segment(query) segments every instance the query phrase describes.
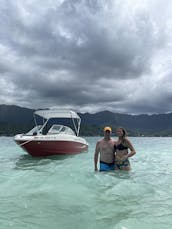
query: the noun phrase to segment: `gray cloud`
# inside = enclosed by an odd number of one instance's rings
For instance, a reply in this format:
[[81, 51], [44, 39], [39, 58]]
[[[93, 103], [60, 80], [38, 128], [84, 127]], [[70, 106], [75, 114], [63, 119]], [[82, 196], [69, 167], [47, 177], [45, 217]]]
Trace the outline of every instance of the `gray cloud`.
[[172, 20], [171, 16], [172, 4], [169, 0], [165, 7], [162, 0], [141, 3], [137, 1], [125, 1], [125, 3], [117, 1], [104, 1], [100, 0], [62, 1], [19, 1], [15, 3], [11, 0], [3, 0], [0, 7], [0, 24], [1, 28], [0, 39], [0, 103], [13, 104], [35, 108], [55, 106], [65, 106], [81, 111], [95, 112], [101, 110], [107, 109], [118, 112], [133, 113], [149, 113], [168, 112], [172, 110], [172, 106], [170, 102], [172, 96], [170, 78], [171, 55], [169, 51], [171, 47], [171, 34]]

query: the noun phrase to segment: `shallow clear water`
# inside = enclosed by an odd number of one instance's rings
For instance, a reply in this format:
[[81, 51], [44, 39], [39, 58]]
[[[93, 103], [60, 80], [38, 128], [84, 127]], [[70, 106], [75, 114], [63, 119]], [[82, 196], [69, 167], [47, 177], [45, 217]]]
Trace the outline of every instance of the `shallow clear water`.
[[106, 229], [140, 229], [144, 228], [149, 229], [172, 229], [172, 138], [130, 138], [138, 153], [130, 160], [133, 169], [130, 172], [120, 171], [105, 173], [94, 172], [93, 161], [93, 157], [95, 145], [98, 138], [94, 137], [87, 138], [89, 145], [89, 152], [80, 155], [43, 158], [33, 158], [27, 154], [14, 143], [12, 138], [8, 137], [0, 137], [0, 228], [4, 229], [8, 228], [21, 229], [19, 228], [40, 229], [48, 228], [51, 229]]

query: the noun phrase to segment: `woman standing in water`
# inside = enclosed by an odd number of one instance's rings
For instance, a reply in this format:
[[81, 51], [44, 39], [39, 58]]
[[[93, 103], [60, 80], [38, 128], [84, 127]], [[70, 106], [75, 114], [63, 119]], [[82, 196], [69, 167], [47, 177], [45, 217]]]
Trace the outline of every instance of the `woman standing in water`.
[[[133, 156], [136, 152], [130, 141], [126, 138], [126, 132], [124, 128], [120, 127], [121, 128], [117, 128], [116, 133], [118, 137], [118, 140], [114, 146], [115, 156], [115, 170], [129, 170], [131, 169], [129, 160], [128, 158]], [[129, 148], [130, 152], [128, 150]]]

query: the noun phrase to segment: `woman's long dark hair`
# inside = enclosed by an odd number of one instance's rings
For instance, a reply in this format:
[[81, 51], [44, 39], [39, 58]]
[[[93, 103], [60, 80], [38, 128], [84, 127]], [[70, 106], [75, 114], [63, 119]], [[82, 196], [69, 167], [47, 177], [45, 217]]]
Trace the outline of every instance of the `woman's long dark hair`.
[[119, 127], [116, 129], [121, 129], [123, 133], [122, 139], [124, 142], [126, 135], [127, 137], [127, 132], [123, 127]]

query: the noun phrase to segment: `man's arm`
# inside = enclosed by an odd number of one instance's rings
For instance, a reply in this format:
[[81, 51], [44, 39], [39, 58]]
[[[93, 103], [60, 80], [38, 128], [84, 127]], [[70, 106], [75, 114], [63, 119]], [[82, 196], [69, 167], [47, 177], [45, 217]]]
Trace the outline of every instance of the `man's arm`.
[[99, 142], [97, 142], [95, 150], [94, 159], [94, 163], [95, 171], [98, 171], [97, 165], [99, 153], [100, 151], [99, 146]]

